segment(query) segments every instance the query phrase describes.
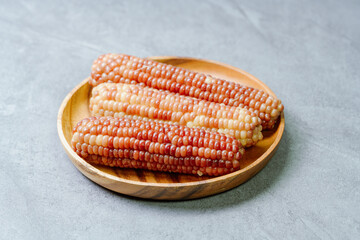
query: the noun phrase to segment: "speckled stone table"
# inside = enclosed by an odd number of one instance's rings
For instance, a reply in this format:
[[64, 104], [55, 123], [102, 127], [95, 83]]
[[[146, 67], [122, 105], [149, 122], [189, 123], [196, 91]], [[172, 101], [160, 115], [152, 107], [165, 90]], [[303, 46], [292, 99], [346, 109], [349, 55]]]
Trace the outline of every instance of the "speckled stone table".
[[[4, 1], [0, 2], [0, 124], [1, 128], [0, 183], [0, 239], [243, 239], [360, 239], [360, 159], [359, 155], [360, 111], [360, 1], [355, 1], [100, 1]], [[279, 150], [264, 169], [248, 182], [226, 193], [202, 199], [182, 202], [159, 202], [134, 199], [111, 192], [95, 184], [86, 178], [71, 164], [58, 139], [56, 127], [57, 110], [66, 94], [89, 74], [92, 61], [99, 55], [108, 52], [121, 52], [138, 56], [169, 55], [188, 56], [215, 60], [241, 68], [262, 80], [282, 99], [285, 106], [286, 128]]]

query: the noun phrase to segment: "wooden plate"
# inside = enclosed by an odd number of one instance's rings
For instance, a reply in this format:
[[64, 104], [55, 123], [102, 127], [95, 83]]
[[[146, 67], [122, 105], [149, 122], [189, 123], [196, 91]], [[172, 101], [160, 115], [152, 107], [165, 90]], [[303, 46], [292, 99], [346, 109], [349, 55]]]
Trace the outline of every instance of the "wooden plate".
[[[113, 191], [132, 196], [143, 198], [167, 200], [175, 200], [199, 198], [219, 193], [235, 187], [243, 183], [252, 177], [264, 167], [275, 152], [283, 134], [285, 123], [284, 114], [281, 115], [281, 120], [272, 131], [263, 131], [264, 139], [255, 146], [247, 149], [241, 164], [241, 170], [222, 176], [213, 178], [171, 173], [154, 172], [143, 170], [123, 169], [98, 166], [89, 164], [75, 153], [70, 146], [73, 126], [80, 120], [86, 117], [90, 116], [88, 107], [89, 103], [89, 96], [91, 92], [91, 87], [88, 83], [88, 79], [85, 79], [68, 94], [61, 105], [59, 110], [57, 122], [58, 132], [61, 142], [73, 164], [87, 177], [98, 184]], [[261, 89], [274, 96], [276, 95], [263, 83], [253, 76], [240, 69], [221, 63], [213, 61], [190, 58], [178, 57], [151, 57], [151, 59], [200, 72], [208, 73], [214, 76], [257, 88]]]

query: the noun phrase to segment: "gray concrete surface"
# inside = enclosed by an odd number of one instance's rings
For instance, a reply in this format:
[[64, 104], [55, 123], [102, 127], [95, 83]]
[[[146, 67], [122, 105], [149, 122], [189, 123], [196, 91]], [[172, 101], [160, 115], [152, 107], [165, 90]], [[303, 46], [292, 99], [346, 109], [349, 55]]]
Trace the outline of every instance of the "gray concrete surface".
[[[0, 183], [0, 239], [360, 239], [360, 171], [359, 144], [360, 60], [360, 1], [354, 1], [183, 1], [12, 1], [0, 0], [0, 124], [1, 128]], [[178, 55], [217, 60], [246, 70], [265, 82], [282, 99], [286, 109], [286, 130], [279, 149], [266, 168], [245, 184], [225, 193], [204, 199], [182, 202], [156, 202], [129, 198], [109, 191], [89, 181], [71, 164], [58, 139], [56, 127], [57, 111], [63, 99], [70, 90], [89, 74], [91, 63], [98, 55], [109, 52], [121, 52], [140, 56], [163, 55]]]

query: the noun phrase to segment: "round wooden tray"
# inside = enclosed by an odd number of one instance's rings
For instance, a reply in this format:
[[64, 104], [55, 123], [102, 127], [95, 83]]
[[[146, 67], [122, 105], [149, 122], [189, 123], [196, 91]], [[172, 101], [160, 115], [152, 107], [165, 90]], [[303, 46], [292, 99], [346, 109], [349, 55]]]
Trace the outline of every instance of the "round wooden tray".
[[[98, 184], [106, 188], [122, 194], [143, 198], [165, 200], [172, 200], [191, 199], [203, 197], [226, 191], [243, 183], [252, 177], [264, 167], [276, 151], [284, 130], [285, 123], [284, 114], [281, 115], [281, 119], [273, 130], [263, 131], [264, 139], [255, 146], [247, 149], [241, 163], [241, 168], [240, 170], [227, 175], [211, 178], [172, 173], [153, 172], [145, 170], [141, 170], [114, 168], [92, 165], [88, 163], [76, 154], [72, 149], [70, 145], [72, 134], [72, 128], [78, 121], [90, 115], [88, 107], [89, 103], [89, 96], [91, 92], [91, 87], [88, 83], [88, 79], [85, 79], [68, 94], [61, 105], [59, 110], [57, 122], [58, 133], [62, 144], [73, 164], [87, 177]], [[181, 57], [169, 57], [151, 57], [150, 59], [185, 68], [200, 72], [208, 73], [214, 76], [257, 88], [265, 91], [271, 95], [276, 96], [265, 84], [253, 76], [240, 69], [221, 63], [213, 61]]]

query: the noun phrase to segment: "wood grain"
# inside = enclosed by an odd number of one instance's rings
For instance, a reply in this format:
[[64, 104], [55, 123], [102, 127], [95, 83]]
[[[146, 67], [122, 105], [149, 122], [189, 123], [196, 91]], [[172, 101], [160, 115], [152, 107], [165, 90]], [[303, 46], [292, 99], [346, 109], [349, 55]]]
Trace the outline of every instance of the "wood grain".
[[[264, 139], [255, 146], [247, 149], [244, 157], [241, 162], [241, 169], [233, 173], [223, 176], [213, 178], [171, 173], [154, 172], [141, 170], [114, 168], [92, 165], [88, 163], [80, 157], [71, 149], [70, 144], [73, 126], [80, 120], [91, 115], [88, 108], [89, 102], [89, 95], [91, 91], [91, 87], [88, 83], [87, 78], [67, 95], [60, 107], [57, 121], [58, 133], [62, 144], [73, 164], [86, 176], [93, 181], [104, 187], [117, 192], [128, 195], [143, 198], [167, 200], [193, 199], [208, 196], [228, 190], [237, 186], [243, 183], [252, 177], [264, 167], [275, 152], [277, 148], [284, 131], [285, 123], [284, 114], [281, 115], [281, 121], [277, 124], [273, 130], [263, 131]], [[208, 73], [214, 76], [257, 88], [261, 89], [274, 96], [276, 95], [263, 83], [253, 76], [241, 70], [231, 66], [213, 61], [179, 57], [151, 57], [151, 59], [200, 72]]]

